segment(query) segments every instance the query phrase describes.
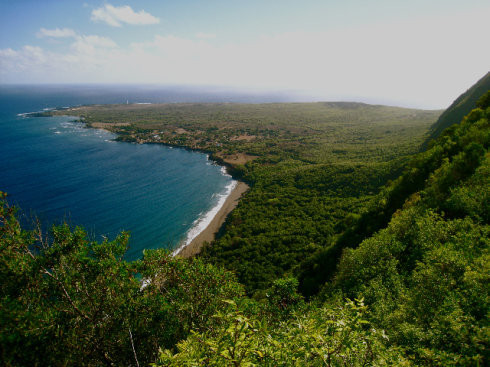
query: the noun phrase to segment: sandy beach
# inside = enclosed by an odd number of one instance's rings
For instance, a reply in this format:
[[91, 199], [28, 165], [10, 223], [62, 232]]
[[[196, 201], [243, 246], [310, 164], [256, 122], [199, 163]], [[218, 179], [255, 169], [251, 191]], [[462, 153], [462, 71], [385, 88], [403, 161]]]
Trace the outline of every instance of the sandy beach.
[[237, 205], [243, 193], [248, 190], [249, 186], [243, 182], [239, 181], [235, 187], [227, 198], [224, 204], [206, 228], [186, 246], [181, 249], [176, 255], [180, 257], [187, 258], [191, 257], [199, 253], [204, 243], [213, 241], [216, 234], [224, 223], [226, 218]]

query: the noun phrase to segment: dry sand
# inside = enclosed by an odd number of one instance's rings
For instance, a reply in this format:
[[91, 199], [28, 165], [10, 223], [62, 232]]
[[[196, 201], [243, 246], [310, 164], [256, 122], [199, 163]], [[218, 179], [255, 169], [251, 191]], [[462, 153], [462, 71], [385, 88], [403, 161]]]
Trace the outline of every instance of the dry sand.
[[187, 258], [191, 257], [199, 253], [204, 243], [213, 241], [216, 234], [224, 223], [226, 218], [237, 205], [242, 194], [248, 190], [249, 186], [243, 182], [238, 181], [236, 186], [227, 198], [224, 204], [206, 228], [195, 238], [191, 242], [191, 243], [181, 249], [176, 255], [180, 257]]

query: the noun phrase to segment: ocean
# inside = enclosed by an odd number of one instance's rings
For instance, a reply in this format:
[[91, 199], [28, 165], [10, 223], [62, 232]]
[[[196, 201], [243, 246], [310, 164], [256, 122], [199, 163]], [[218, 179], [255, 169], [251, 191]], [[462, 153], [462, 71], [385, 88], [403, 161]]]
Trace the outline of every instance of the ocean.
[[260, 102], [288, 100], [279, 96], [256, 96], [215, 91], [209, 92], [202, 89], [142, 86], [9, 86], [0, 86], [0, 190], [8, 193], [9, 202], [20, 208], [21, 221], [29, 227], [37, 217], [45, 228], [65, 222], [71, 225], [83, 227], [91, 240], [113, 239], [122, 231], [129, 231], [131, 235], [126, 260], [133, 260], [141, 257], [144, 249], [165, 248], [172, 250], [196, 236], [208, 223], [234, 185], [234, 181], [221, 167], [214, 164], [202, 153], [152, 144], [132, 144], [113, 141], [114, 135], [106, 131], [86, 128], [72, 117], [25, 117], [24, 113], [53, 108], [87, 104], [181, 102]]

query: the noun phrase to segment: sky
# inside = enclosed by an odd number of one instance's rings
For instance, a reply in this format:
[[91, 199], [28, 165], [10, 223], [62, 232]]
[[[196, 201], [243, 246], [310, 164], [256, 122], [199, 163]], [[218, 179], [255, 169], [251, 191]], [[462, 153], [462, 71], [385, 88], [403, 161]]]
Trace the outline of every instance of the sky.
[[82, 83], [222, 86], [251, 91], [296, 91], [317, 100], [346, 100], [424, 108], [445, 108], [457, 97], [490, 70], [490, 49], [487, 38], [490, 34], [490, 2], [486, 0], [250, 0], [141, 0], [137, 1], [13, 0], [0, 0], [0, 84]]

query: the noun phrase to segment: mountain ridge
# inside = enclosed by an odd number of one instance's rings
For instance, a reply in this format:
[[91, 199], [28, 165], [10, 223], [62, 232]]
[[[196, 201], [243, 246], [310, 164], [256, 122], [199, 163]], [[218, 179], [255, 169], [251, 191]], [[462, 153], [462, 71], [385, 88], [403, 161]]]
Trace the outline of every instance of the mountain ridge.
[[465, 92], [458, 97], [454, 101], [440, 116], [434, 125], [431, 127], [428, 139], [424, 142], [423, 146], [424, 150], [428, 145], [430, 140], [436, 138], [441, 134], [443, 130], [454, 124], [459, 123], [470, 111], [476, 107], [477, 100], [486, 92], [490, 89], [490, 71], [489, 71]]

